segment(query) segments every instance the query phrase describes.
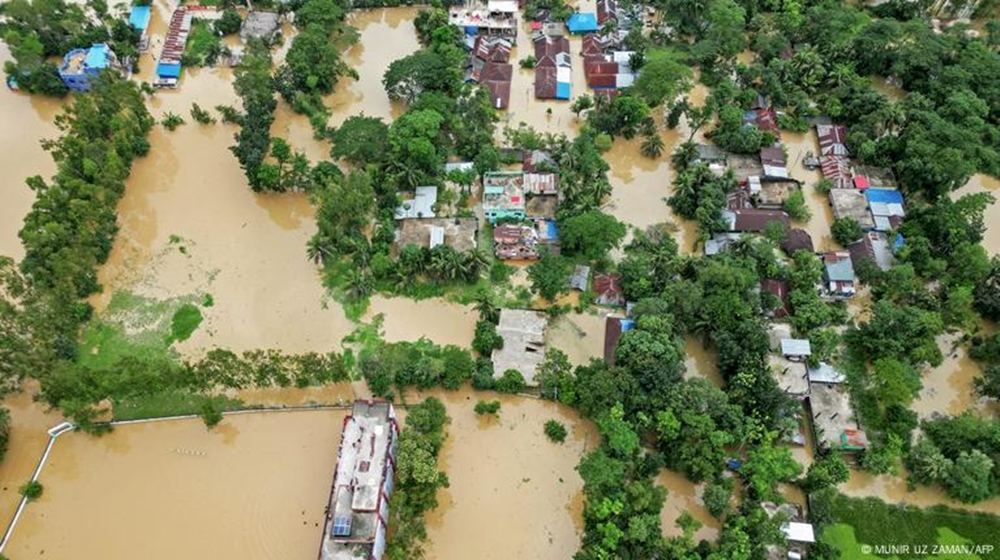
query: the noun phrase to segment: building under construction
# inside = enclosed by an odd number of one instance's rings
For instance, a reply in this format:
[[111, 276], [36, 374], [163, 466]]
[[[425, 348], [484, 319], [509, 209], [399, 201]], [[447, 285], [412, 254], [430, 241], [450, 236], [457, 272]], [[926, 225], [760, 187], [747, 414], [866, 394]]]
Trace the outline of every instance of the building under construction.
[[385, 550], [390, 496], [392, 492], [396, 450], [399, 431], [393, 406], [387, 402], [358, 400], [354, 403], [351, 415], [345, 418], [334, 481], [331, 489], [327, 515], [317, 560], [380, 560]]

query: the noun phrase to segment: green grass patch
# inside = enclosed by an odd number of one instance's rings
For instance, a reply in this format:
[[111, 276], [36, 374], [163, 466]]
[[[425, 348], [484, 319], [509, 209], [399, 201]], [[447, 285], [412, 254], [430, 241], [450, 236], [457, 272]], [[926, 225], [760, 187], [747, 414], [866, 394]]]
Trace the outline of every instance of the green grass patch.
[[[992, 545], [993, 551], [980, 550], [977, 555], [947, 554], [938, 557], [952, 559], [1000, 559], [1000, 517], [984, 513], [972, 512], [939, 506], [925, 509], [910, 506], [902, 507], [885, 503], [875, 498], [858, 499], [836, 494], [819, 493], [813, 495], [813, 515], [830, 524], [823, 525], [820, 539], [840, 549], [840, 559], [897, 558], [901, 560], [934, 557], [918, 550], [933, 551], [935, 545], [949, 544]], [[909, 545], [913, 553], [881, 556], [863, 553], [860, 545], [905, 545]]]
[[113, 406], [114, 420], [129, 420], [195, 414], [200, 414], [204, 409], [206, 403], [211, 402], [219, 411], [226, 411], [246, 408], [242, 401], [224, 396], [213, 396], [189, 392], [181, 390], [177, 390], [139, 397], [132, 397], [114, 401]]
[[213, 32], [211, 22], [204, 20], [195, 20], [192, 24], [185, 50], [184, 57], [188, 65], [197, 66], [210, 65], [214, 63], [214, 59], [221, 50], [221, 39]]
[[203, 317], [198, 307], [189, 303], [183, 304], [174, 312], [171, 323], [171, 334], [168, 340], [168, 344], [187, 340], [203, 321]]

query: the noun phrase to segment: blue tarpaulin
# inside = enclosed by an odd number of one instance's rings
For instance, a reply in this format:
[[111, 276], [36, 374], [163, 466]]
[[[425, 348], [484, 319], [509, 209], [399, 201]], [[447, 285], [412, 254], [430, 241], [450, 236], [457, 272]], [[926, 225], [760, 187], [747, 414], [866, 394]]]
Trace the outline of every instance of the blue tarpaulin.
[[545, 226], [546, 230], [545, 233], [545, 237], [549, 239], [557, 239], [559, 238], [557, 225], [555, 220], [545, 220]]
[[151, 10], [150, 6], [134, 6], [131, 10], [129, 18], [130, 25], [135, 29], [141, 32], [145, 30], [149, 23], [151, 15]]
[[571, 87], [570, 83], [564, 82], [558, 82], [557, 84], [555, 97], [558, 99], [566, 100], [570, 99], [571, 93]]
[[181, 63], [160, 63], [157, 65], [156, 72], [157, 76], [161, 78], [179, 78], [181, 71]]
[[567, 27], [571, 33], [576, 34], [595, 32], [598, 30], [598, 24], [596, 15], [592, 13], [574, 13], [567, 19]]
[[866, 199], [870, 203], [903, 204], [904, 200], [902, 193], [898, 190], [869, 188], [864, 191]]
[[621, 332], [624, 333], [629, 331], [633, 329], [635, 325], [635, 321], [631, 319], [621, 319], [620, 322], [621, 328]]

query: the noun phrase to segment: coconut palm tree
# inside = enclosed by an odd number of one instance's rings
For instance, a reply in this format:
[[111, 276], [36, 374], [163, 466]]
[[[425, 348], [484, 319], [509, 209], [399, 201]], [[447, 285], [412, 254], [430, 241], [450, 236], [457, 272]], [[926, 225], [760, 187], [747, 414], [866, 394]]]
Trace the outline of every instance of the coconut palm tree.
[[663, 153], [665, 146], [663, 141], [659, 134], [655, 134], [647, 135], [641, 146], [641, 151], [644, 156], [653, 159], [659, 158]]
[[374, 280], [370, 272], [357, 268], [353, 268], [347, 272], [347, 289], [355, 299], [360, 299], [370, 294], [374, 289]]
[[475, 307], [479, 315], [481, 320], [496, 323], [499, 321], [499, 309], [497, 306], [492, 293], [484, 289], [476, 293], [475, 300]]
[[466, 280], [473, 282], [478, 279], [481, 273], [489, 265], [489, 259], [486, 253], [480, 249], [476, 248], [462, 254], [465, 262], [466, 274]]
[[307, 257], [317, 265], [325, 265], [326, 261], [334, 254], [333, 249], [327, 241], [317, 234], [311, 238], [307, 244]]
[[687, 141], [678, 146], [671, 158], [671, 162], [674, 168], [680, 171], [687, 169], [698, 153], [697, 144], [692, 141]]

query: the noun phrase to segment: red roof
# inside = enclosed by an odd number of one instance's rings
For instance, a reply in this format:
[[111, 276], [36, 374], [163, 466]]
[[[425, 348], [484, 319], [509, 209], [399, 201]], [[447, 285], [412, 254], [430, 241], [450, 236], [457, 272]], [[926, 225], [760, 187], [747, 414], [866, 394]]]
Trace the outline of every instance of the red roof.
[[848, 158], [840, 156], [829, 155], [822, 157], [820, 165], [823, 176], [834, 183], [834, 188], [851, 188], [851, 172]]
[[789, 224], [789, 217], [785, 211], [753, 208], [744, 208], [733, 211], [736, 217], [732, 231], [739, 232], [762, 232], [769, 223], [774, 222], [778, 222], [782, 224], [787, 228]]
[[867, 177], [858, 175], [860, 176], [855, 176], [853, 180], [855, 188], [860, 189], [866, 189], [870, 187], [869, 182]]
[[817, 134], [820, 146], [820, 155], [826, 155], [847, 156], [849, 153], [846, 147], [846, 141], [848, 134], [848, 128], [842, 125], [817, 125]]
[[621, 318], [610, 316], [606, 318], [605, 328], [604, 355], [605, 362], [610, 366], [614, 366], [617, 346], [622, 335]]
[[553, 99], [556, 97], [557, 85], [557, 71], [555, 67], [536, 67], [535, 72], [535, 96], [539, 99]]
[[554, 57], [557, 53], [570, 53], [570, 46], [568, 38], [564, 37], [550, 37], [546, 36], [535, 40], [534, 44], [535, 56], [536, 60], [540, 61], [546, 57]]
[[506, 109], [509, 105], [511, 90], [511, 81], [499, 81], [489, 80], [482, 83], [490, 91], [490, 102], [494, 109]]
[[587, 85], [592, 88], [615, 88], [617, 85], [617, 74], [591, 74], [586, 78]]
[[780, 138], [780, 132], [777, 123], [777, 115], [774, 109], [756, 109], [746, 114], [754, 114], [750, 119], [745, 119], [748, 124], [752, 124], [762, 132], [770, 133], [776, 138]]
[[622, 306], [625, 302], [624, 295], [621, 287], [620, 276], [614, 273], [608, 274], [598, 273], [594, 275], [593, 285], [593, 289], [598, 295], [596, 302], [602, 305], [615, 306]]
[[789, 287], [787, 283], [783, 281], [774, 279], [766, 279], [761, 281], [761, 289], [774, 295], [780, 302], [779, 307], [773, 310], [772, 315], [775, 319], [785, 317], [789, 314], [788, 310], [789, 302]]
[[585, 57], [594, 57], [603, 56], [606, 44], [604, 40], [597, 34], [588, 34], [583, 37], [581, 51], [581, 55]]
[[590, 76], [596, 74], [604, 74], [617, 75], [619, 71], [619, 64], [616, 62], [609, 62], [605, 61], [601, 62], [595, 61], [587, 61], [584, 66], [584, 71], [586, 76]]

